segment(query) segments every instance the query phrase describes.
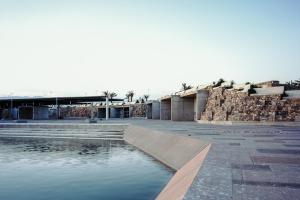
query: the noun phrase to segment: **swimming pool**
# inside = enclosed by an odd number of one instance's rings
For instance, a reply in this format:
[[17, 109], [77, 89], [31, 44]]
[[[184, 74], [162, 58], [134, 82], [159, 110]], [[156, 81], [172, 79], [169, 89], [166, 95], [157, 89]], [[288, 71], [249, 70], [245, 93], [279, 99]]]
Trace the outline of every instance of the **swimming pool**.
[[66, 200], [103, 199], [107, 200], [116, 199], [132, 200], [137, 199], [154, 199], [170, 179], [174, 172], [165, 166], [134, 147], [121, 140], [65, 139], [10, 137], [0, 137], [0, 199], [11, 200], [9, 199], [32, 200]]

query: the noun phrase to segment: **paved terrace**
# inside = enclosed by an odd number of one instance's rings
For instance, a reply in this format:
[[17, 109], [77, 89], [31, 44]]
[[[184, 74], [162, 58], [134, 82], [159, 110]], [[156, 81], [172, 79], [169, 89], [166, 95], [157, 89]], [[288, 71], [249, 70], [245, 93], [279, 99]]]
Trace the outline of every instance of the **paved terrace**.
[[186, 200], [201, 199], [209, 200], [212, 199], [273, 199], [271, 200], [280, 199], [300, 199], [300, 126], [238, 125], [209, 125], [199, 124], [195, 122], [177, 122], [149, 120], [137, 120], [130, 123], [158, 130], [167, 131], [177, 134], [184, 135], [209, 141], [213, 144], [202, 167], [185, 197]]
[[[268, 125], [213, 125], [201, 124], [194, 122], [177, 122], [154, 120], [111, 120], [98, 123], [130, 123], [157, 130], [165, 131], [209, 141], [213, 144], [203, 165], [190, 188], [185, 197], [186, 200], [201, 199], [207, 200], [216, 199], [273, 199], [271, 200], [282, 199], [286, 200], [295, 199], [300, 199], [300, 125], [296, 126]], [[58, 122], [74, 122], [78, 123], [81, 121], [72, 121], [66, 120]]]

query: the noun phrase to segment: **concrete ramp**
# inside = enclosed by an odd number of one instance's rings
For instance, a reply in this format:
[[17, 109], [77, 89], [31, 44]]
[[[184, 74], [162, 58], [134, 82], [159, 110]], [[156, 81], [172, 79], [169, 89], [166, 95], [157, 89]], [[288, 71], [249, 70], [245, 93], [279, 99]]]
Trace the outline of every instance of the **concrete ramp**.
[[158, 200], [183, 199], [186, 192], [192, 183], [200, 168], [210, 148], [210, 144], [204, 141], [188, 137], [185, 137], [173, 134], [157, 131], [147, 129], [130, 125], [126, 130], [125, 128], [124, 137], [125, 141], [135, 146], [168, 166], [173, 169], [177, 171], [169, 182], [161, 192], [157, 198]]

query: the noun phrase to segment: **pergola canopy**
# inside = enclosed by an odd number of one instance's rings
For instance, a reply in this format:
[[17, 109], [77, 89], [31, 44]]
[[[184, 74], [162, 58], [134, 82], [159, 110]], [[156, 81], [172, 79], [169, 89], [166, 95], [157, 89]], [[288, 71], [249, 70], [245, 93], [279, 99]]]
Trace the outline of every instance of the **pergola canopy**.
[[[13, 104], [13, 107], [26, 106], [37, 106], [58, 105], [82, 104], [93, 102], [105, 102], [107, 97], [103, 96], [82, 96], [80, 97], [31, 97], [17, 98], [11, 97], [13, 98], [8, 98], [0, 99], [0, 107], [5, 108], [11, 107]], [[125, 99], [121, 99], [113, 98], [114, 99], [109, 99], [109, 101], [117, 102], [121, 102]]]

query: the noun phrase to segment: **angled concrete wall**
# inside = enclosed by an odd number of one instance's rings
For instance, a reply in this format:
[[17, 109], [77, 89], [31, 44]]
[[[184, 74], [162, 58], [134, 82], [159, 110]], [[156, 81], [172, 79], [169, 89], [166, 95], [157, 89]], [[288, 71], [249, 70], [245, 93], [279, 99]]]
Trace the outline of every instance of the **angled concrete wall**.
[[173, 169], [178, 170], [182, 167], [189, 161], [193, 158], [206, 147], [210, 144], [206, 142], [201, 140], [188, 137], [181, 136], [174, 134], [158, 131], [147, 129], [141, 127], [129, 125], [124, 132], [124, 139], [129, 143], [148, 153]]
[[165, 100], [161, 100], [160, 105], [160, 119], [163, 120], [171, 120], [171, 100], [169, 99]]
[[156, 199], [159, 200], [178, 200], [183, 199], [185, 194], [192, 183], [200, 168], [210, 148], [210, 143], [193, 138], [180, 136], [179, 135], [156, 131], [130, 125], [124, 132], [124, 137], [125, 141], [145, 152], [175, 170], [177, 171], [169, 182], [161, 192]]
[[172, 95], [171, 100], [171, 120], [176, 121], [193, 121], [194, 119], [194, 98], [185, 97], [181, 97], [178, 95]]

